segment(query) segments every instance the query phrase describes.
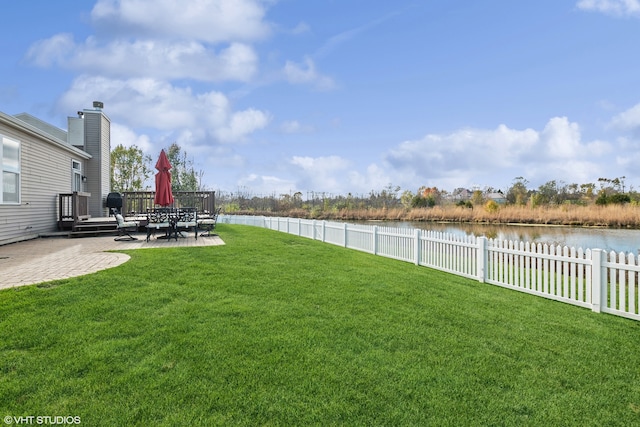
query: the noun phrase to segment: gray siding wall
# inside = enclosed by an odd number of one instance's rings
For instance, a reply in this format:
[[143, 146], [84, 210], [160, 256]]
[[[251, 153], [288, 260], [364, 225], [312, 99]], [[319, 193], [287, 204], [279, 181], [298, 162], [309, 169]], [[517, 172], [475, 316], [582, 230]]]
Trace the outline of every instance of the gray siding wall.
[[[103, 206], [106, 202], [107, 196], [111, 190], [111, 183], [110, 181], [111, 177], [110, 168], [111, 170], [110, 154], [111, 150], [110, 145], [110, 121], [103, 113], [102, 117], [101, 128], [101, 156], [102, 160], [101, 165], [101, 198]], [[108, 217], [108, 208], [103, 211], [106, 212]]]
[[18, 205], [0, 204], [0, 244], [36, 237], [41, 234], [57, 230], [57, 199], [59, 193], [70, 193], [72, 189], [72, 170], [71, 163], [72, 159], [79, 161], [86, 167], [86, 161], [73, 153], [45, 141], [32, 134], [10, 126], [0, 123], [0, 133], [21, 142], [21, 203]]
[[93, 217], [101, 217], [108, 216], [108, 211], [104, 206], [107, 194], [110, 192], [110, 120], [103, 114], [101, 110], [84, 110], [85, 151], [93, 157], [87, 161], [85, 174], [88, 178], [86, 185], [86, 189], [91, 195], [89, 202], [89, 214]]

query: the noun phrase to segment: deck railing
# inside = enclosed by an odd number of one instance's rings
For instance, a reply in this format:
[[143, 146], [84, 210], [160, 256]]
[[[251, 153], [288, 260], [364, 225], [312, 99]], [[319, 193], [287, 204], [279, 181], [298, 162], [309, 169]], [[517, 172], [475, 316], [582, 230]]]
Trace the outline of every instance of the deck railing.
[[63, 229], [67, 227], [72, 227], [80, 221], [90, 218], [89, 211], [89, 199], [92, 193], [74, 192], [70, 193], [59, 194], [58, 201], [58, 225], [59, 229]]
[[[194, 192], [173, 192], [174, 204], [170, 207], [194, 207], [200, 212], [215, 212], [215, 191], [196, 191]], [[133, 192], [125, 192], [121, 193], [123, 197], [123, 201], [122, 212], [129, 214], [143, 214], [156, 207], [154, 203], [155, 192], [151, 191], [137, 191]]]
[[445, 233], [407, 228], [397, 228], [289, 218], [252, 216], [220, 215], [219, 223], [242, 224], [263, 227], [370, 253], [409, 262], [477, 280], [486, 283], [590, 309], [596, 312], [604, 312], [640, 321], [640, 257], [632, 254], [609, 252], [599, 249], [587, 249], [490, 239], [483, 237], [467, 236], [461, 237]]

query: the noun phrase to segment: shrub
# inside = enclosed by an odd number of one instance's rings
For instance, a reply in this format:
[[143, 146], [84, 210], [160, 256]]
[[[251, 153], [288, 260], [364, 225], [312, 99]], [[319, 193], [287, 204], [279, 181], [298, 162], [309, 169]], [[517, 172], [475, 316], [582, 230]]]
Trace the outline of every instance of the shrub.
[[432, 196], [424, 197], [419, 196], [415, 196], [412, 200], [411, 205], [414, 208], [431, 207], [435, 206], [435, 200]]
[[608, 199], [605, 191], [600, 191], [597, 198], [596, 197], [595, 204], [598, 205], [607, 205], [608, 201]]
[[473, 205], [470, 200], [464, 201], [465, 200], [461, 200], [456, 203], [456, 206], [466, 208], [473, 209]]
[[607, 196], [605, 192], [601, 191], [595, 201], [596, 205], [619, 204], [623, 204], [630, 203], [632, 198], [627, 194], [618, 193]]
[[617, 193], [619, 194], [614, 194], [608, 197], [607, 199], [609, 203], [617, 204], [621, 204], [630, 203], [631, 200], [628, 194], [623, 194]]
[[499, 205], [496, 201], [492, 200], [490, 200], [486, 202], [484, 206], [485, 211], [491, 213], [497, 212], [499, 209]]

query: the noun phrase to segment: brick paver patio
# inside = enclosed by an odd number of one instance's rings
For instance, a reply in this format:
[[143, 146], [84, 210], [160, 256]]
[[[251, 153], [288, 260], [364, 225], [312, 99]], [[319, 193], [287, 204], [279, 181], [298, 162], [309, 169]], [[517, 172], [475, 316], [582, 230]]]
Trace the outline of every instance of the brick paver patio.
[[114, 236], [75, 238], [60, 237], [42, 238], [0, 246], [0, 289], [26, 285], [83, 275], [120, 265], [128, 260], [129, 256], [125, 254], [105, 251], [154, 248], [208, 246], [225, 244], [218, 236], [199, 237], [196, 241], [191, 232], [188, 237], [169, 241], [152, 238], [149, 242], [145, 242], [145, 236], [140, 235], [139, 240], [129, 241], [114, 241]]

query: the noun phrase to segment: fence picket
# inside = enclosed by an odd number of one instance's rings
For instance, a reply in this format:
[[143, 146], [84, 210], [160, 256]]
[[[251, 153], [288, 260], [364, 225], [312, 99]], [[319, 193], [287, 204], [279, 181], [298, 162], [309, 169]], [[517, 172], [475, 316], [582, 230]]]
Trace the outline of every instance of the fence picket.
[[[627, 309], [626, 290], [626, 277], [625, 270], [621, 269], [618, 270], [619, 278], [618, 276], [619, 282], [618, 297], [619, 295], [618, 309], [625, 311]], [[624, 265], [626, 264], [625, 254], [621, 252], [618, 255], [618, 260], [619, 264]]]
[[[570, 280], [570, 290], [569, 299], [577, 299], [576, 290], [576, 272], [577, 264], [574, 262], [570, 263], [566, 262], [567, 266], [571, 269], [569, 270]], [[576, 253], [576, 249], [573, 247], [571, 247], [569, 255], [567, 255], [574, 259], [577, 259]]]
[[[533, 289], [531, 277], [531, 256], [525, 254], [524, 258], [524, 263], [525, 287], [530, 290]], [[521, 250], [525, 253], [531, 252], [531, 246], [529, 242], [524, 242], [526, 243], [521, 243]]]
[[[609, 292], [610, 292], [609, 296], [608, 303], [605, 307], [616, 309], [617, 297], [617, 268], [614, 267], [609, 269]], [[608, 261], [616, 264], [616, 256], [615, 252], [611, 251], [608, 255]]]
[[[557, 258], [555, 262], [556, 262], [556, 295], [560, 297], [565, 297], [563, 283], [564, 274], [563, 271], [563, 263], [560, 258]], [[559, 256], [563, 255], [563, 247], [557, 244], [555, 255]]]
[[[543, 261], [543, 292], [547, 294], [549, 293], [549, 258], [544, 256]], [[548, 255], [549, 253], [549, 247], [546, 243], [543, 246], [543, 254]]]
[[508, 260], [508, 282], [512, 284], [515, 287], [519, 288], [518, 270], [519, 262], [517, 252], [517, 242], [510, 240], [508, 244], [509, 253], [507, 254]]
[[[541, 255], [536, 258], [537, 270], [536, 268], [537, 278], [537, 287], [536, 289], [540, 292], [544, 292], [543, 276], [544, 278], [543, 269], [544, 261]], [[542, 244], [538, 243], [536, 246], [536, 250], [538, 254], [543, 254], [544, 248]]]
[[[636, 279], [637, 273], [631, 270], [629, 273], [629, 288], [628, 286], [629, 292], [629, 312], [636, 315], [636, 309], [637, 305], [636, 300]], [[628, 254], [628, 264], [636, 266], [636, 257], [632, 254]]]
[[562, 248], [563, 256], [565, 257], [565, 261], [562, 264], [562, 268], [563, 290], [563, 297], [568, 298], [572, 298], [569, 293], [569, 280], [570, 276], [569, 265], [567, 259], [569, 256], [569, 249], [566, 245]]
[[[585, 301], [585, 294], [584, 290], [585, 282], [585, 270], [584, 265], [580, 263], [581, 264], [577, 264], [577, 281], [578, 295], [577, 297], [579, 301]], [[582, 248], [578, 248], [577, 258], [581, 259], [585, 259], [586, 255], [584, 253]]]

